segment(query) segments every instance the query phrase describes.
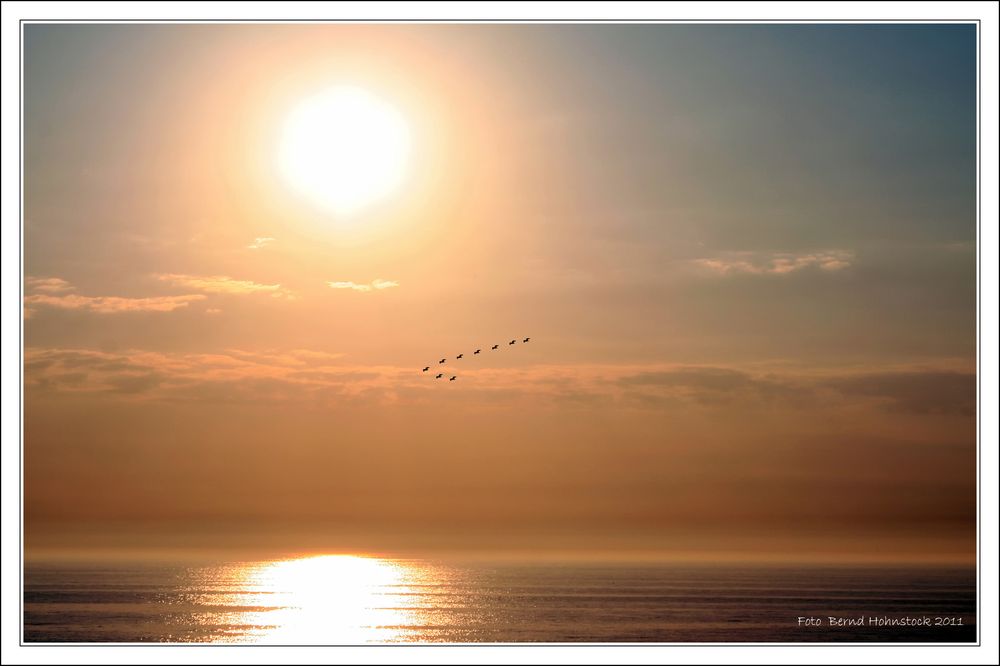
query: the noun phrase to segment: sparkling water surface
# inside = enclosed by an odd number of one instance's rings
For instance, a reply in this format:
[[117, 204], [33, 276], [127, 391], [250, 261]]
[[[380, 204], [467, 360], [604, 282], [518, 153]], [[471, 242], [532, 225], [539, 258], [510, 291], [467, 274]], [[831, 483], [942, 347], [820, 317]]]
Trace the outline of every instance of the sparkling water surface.
[[[860, 566], [693, 565], [634, 563], [462, 563], [346, 556], [318, 556], [283, 560], [203, 563], [102, 562], [26, 562], [24, 593], [24, 641], [29, 642], [166, 642], [299, 644], [585, 642], [976, 642], [975, 568]], [[929, 626], [873, 625], [869, 617], [931, 622]], [[831, 626], [831, 617], [863, 621], [862, 626]], [[819, 618], [821, 625], [805, 623], [799, 618]]]

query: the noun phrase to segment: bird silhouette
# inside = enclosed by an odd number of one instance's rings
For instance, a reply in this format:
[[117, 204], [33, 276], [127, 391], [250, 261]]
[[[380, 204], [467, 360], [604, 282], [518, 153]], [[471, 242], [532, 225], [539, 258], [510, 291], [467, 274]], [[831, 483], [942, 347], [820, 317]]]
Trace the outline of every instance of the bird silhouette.
[[422, 368], [422, 372], [427, 372], [429, 370], [430, 366], [429, 366]]
[[435, 376], [435, 379], [439, 379], [443, 377], [443, 373], [440, 373]]
[[474, 354], [480, 354], [481, 350], [482, 349], [479, 349], [475, 350]]
[[439, 364], [442, 364], [446, 362], [446, 360], [447, 359], [443, 358], [439, 360]]
[[498, 349], [499, 344], [494, 344], [491, 349], [494, 350]]
[[530, 339], [530, 337], [527, 337], [523, 339], [523, 343], [527, 343]]
[[514, 345], [516, 342], [516, 340], [512, 340], [507, 344], [512, 345]]
[[449, 379], [449, 381], [454, 381], [456, 378], [456, 376], [451, 376]]
[[456, 359], [460, 359], [464, 357], [462, 356], [465, 354], [459, 354], [456, 358]]

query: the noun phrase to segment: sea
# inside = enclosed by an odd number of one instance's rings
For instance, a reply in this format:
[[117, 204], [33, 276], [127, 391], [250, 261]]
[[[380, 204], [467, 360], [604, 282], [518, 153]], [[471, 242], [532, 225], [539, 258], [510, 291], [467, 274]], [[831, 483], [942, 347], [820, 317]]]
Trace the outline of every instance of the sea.
[[255, 561], [184, 562], [126, 561], [26, 561], [23, 582], [23, 641], [27, 643], [165, 643], [315, 645], [351, 645], [395, 643], [845, 643], [972, 643], [976, 641], [976, 576], [974, 567], [759, 565], [610, 562], [466, 562], [326, 555]]

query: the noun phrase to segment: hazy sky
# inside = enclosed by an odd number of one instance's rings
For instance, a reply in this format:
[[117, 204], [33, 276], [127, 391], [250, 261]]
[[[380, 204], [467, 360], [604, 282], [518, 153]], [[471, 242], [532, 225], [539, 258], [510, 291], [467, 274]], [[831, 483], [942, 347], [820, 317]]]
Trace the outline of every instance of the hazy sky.
[[[602, 25], [359, 26], [337, 25], [35, 25], [24, 32], [25, 510], [28, 546], [182, 546], [381, 550], [525, 548], [624, 549], [733, 556], [972, 557], [975, 541], [975, 397], [976, 33], [970, 25]], [[366, 89], [399, 110], [412, 132], [407, 180], [388, 197], [348, 217], [332, 213], [288, 186], [276, 158], [282, 124], [300, 100], [342, 83]], [[436, 381], [419, 369], [446, 355], [456, 382]], [[529, 335], [530, 344], [488, 346]]]

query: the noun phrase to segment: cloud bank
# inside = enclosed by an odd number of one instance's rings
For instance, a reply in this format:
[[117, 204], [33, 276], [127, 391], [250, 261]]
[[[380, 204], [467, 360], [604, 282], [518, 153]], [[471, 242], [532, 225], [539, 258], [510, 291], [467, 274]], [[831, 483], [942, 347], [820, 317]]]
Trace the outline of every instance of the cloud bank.
[[31, 349], [25, 352], [25, 388], [62, 392], [139, 394], [149, 399], [180, 401], [256, 402], [328, 404], [347, 399], [379, 403], [454, 400], [507, 409], [512, 401], [526, 401], [536, 405], [614, 406], [629, 409], [729, 409], [737, 406], [758, 411], [779, 408], [797, 410], [850, 406], [897, 414], [973, 416], [975, 409], [975, 373], [955, 369], [902, 367], [835, 371], [757, 370], [735, 367], [676, 365], [540, 365], [517, 368], [464, 367], [456, 371], [461, 382], [445, 386], [416, 367], [348, 364], [342, 354], [304, 349], [265, 351], [228, 350], [212, 353], [165, 353], [136, 350], [114, 353], [80, 349]]

